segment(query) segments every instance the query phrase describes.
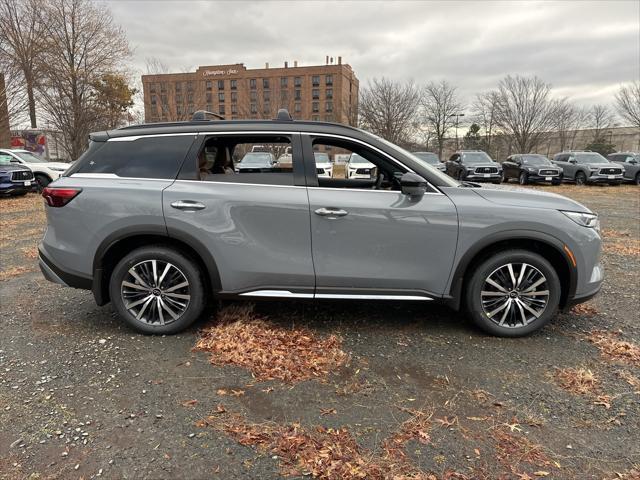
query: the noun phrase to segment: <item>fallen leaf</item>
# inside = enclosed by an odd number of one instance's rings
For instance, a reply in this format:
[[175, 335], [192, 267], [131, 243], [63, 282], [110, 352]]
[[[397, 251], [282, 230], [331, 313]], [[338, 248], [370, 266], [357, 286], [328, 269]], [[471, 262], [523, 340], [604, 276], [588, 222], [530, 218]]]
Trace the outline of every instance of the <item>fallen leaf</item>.
[[336, 414], [338, 412], [333, 408], [325, 409], [321, 408], [320, 407], [321, 416], [330, 415]]
[[232, 396], [239, 397], [244, 395], [245, 393], [245, 391], [243, 390], [233, 390], [232, 388], [231, 393], [232, 391]]
[[194, 399], [193, 400], [189, 400], [182, 402], [182, 406], [186, 407], [190, 407], [195, 406], [198, 402], [198, 400]]
[[549, 475], [550, 473], [551, 472], [543, 471], [537, 471], [533, 473], [535, 474], [533, 475], [540, 477], [545, 477]]
[[216, 392], [217, 395], [223, 396], [228, 394], [228, 391], [225, 389], [218, 389]]

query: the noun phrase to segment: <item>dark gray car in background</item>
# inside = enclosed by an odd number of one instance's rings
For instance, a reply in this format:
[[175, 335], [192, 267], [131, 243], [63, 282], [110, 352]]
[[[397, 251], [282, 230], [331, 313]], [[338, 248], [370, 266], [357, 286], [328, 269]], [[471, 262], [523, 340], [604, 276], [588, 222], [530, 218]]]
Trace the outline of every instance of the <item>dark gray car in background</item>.
[[493, 160], [486, 152], [478, 150], [463, 150], [454, 153], [446, 163], [445, 168], [447, 174], [453, 178], [461, 181], [484, 182], [501, 183], [502, 179], [502, 169], [501, 165]]
[[[588, 299], [599, 291], [603, 277], [600, 262], [601, 241], [597, 216], [581, 204], [559, 195], [503, 189], [468, 188], [415, 158], [412, 154], [363, 130], [336, 124], [291, 120], [286, 111], [273, 121], [198, 121], [134, 126], [92, 134], [89, 150], [60, 179], [44, 190], [48, 227], [39, 249], [39, 265], [47, 279], [73, 287], [91, 289], [99, 306], [111, 302], [122, 318], [140, 332], [161, 334], [178, 332], [197, 320], [209, 298], [353, 299], [363, 302], [382, 300], [407, 301], [440, 302], [465, 311], [485, 331], [502, 336], [521, 336], [537, 330], [551, 320], [559, 309]], [[292, 146], [292, 170], [201, 174], [198, 158], [205, 149], [226, 162], [240, 146], [258, 145]], [[360, 155], [376, 166], [375, 178], [329, 178], [317, 176], [313, 146], [321, 144]]]
[[617, 152], [608, 155], [608, 160], [614, 163], [621, 165], [624, 169], [624, 173], [623, 175], [625, 180], [635, 183], [636, 185], [640, 185], [640, 153], [634, 152]]
[[559, 185], [562, 181], [562, 169], [552, 163], [548, 158], [543, 155], [537, 154], [516, 154], [508, 156], [502, 163], [503, 175], [502, 179], [505, 183], [512, 179], [516, 179], [521, 185], [525, 185], [529, 183], [541, 183], [546, 182], [555, 185]]

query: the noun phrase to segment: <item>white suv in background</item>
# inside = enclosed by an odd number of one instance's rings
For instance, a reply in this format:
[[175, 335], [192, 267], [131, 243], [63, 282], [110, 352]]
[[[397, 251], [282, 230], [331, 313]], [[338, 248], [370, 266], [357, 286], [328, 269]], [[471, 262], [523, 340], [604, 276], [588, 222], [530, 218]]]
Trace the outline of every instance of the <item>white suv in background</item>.
[[333, 178], [333, 165], [328, 154], [323, 152], [314, 152], [315, 161], [316, 165], [317, 177]]
[[37, 156], [26, 150], [14, 149], [0, 149], [0, 153], [12, 156], [11, 162], [20, 164], [28, 167], [32, 170], [39, 189], [40, 190], [45, 187], [51, 182], [59, 178], [63, 172], [67, 170], [71, 165], [66, 163], [58, 162], [50, 162]]
[[369, 179], [373, 177], [375, 172], [375, 165], [371, 163], [363, 157], [355, 153], [352, 153], [346, 165], [346, 179]]

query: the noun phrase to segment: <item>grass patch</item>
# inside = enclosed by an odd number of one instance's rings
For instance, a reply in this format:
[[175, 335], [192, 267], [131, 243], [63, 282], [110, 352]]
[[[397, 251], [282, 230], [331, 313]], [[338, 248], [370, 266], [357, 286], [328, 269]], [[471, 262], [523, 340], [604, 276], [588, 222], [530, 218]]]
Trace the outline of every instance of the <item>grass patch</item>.
[[259, 380], [277, 379], [292, 383], [312, 379], [322, 379], [348, 361], [348, 355], [341, 350], [341, 339], [334, 335], [323, 338], [304, 328], [286, 328], [274, 324], [254, 312], [253, 305], [230, 305], [220, 311], [214, 323], [202, 329], [194, 350], [210, 352], [210, 362], [215, 365], [235, 365], [243, 367], [251, 371], [253, 376]]
[[0, 271], [0, 282], [5, 281], [18, 276], [22, 275], [26, 273], [36, 271], [32, 267], [20, 266], [15, 266], [17, 267], [12, 267], [6, 270]]

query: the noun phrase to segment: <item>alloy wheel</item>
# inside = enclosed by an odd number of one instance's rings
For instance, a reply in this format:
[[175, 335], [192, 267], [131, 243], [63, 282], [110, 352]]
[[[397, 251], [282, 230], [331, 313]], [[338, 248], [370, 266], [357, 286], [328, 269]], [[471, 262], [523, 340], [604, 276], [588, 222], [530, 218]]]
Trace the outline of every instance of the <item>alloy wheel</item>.
[[580, 171], [577, 175], [576, 173], [575, 181], [576, 185], [583, 185], [586, 183], [586, 179], [585, 175], [581, 172]]
[[539, 318], [544, 312], [547, 307], [550, 294], [547, 279], [539, 269], [527, 263], [508, 263], [496, 269], [486, 278], [480, 293], [483, 312], [493, 322], [501, 327], [514, 328], [524, 327]]
[[151, 325], [166, 325], [179, 319], [188, 308], [190, 300], [190, 285], [184, 273], [172, 263], [154, 259], [140, 262], [130, 268], [121, 284], [121, 295], [125, 308], [139, 321]]

